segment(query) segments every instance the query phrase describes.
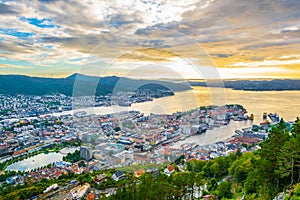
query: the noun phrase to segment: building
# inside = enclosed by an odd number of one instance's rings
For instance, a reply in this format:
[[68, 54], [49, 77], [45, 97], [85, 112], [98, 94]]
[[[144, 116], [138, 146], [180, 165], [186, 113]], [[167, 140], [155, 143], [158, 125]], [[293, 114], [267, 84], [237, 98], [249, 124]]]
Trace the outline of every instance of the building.
[[94, 193], [89, 193], [86, 198], [88, 200], [94, 200], [95, 198], [95, 197]]
[[21, 178], [21, 175], [17, 174], [19, 175], [16, 175], [6, 178], [6, 183], [9, 184], [14, 184], [18, 182]]
[[138, 169], [140, 170], [135, 171], [134, 176], [138, 178], [142, 176], [142, 175], [146, 173], [147, 172], [143, 169]]
[[46, 193], [50, 191], [55, 190], [58, 188], [58, 184], [54, 183], [56, 184], [54, 184], [46, 188], [43, 192], [44, 193]]
[[0, 146], [0, 156], [6, 155], [9, 154], [9, 149], [8, 151], [9, 146], [5, 145], [1, 145], [3, 146]]
[[118, 181], [126, 177], [125, 176], [125, 175], [123, 171], [117, 171], [117, 172], [113, 174], [112, 178], [116, 181]]
[[81, 146], [80, 149], [80, 155], [84, 160], [89, 161], [91, 158], [92, 160], [93, 155], [92, 150], [90, 147], [85, 146]]
[[95, 177], [94, 180], [95, 183], [99, 184], [105, 181], [106, 181], [107, 177], [106, 174], [102, 173], [104, 174], [100, 174]]
[[165, 174], [169, 176], [173, 173], [174, 173], [175, 169], [173, 165], [171, 165], [167, 167], [164, 171]]
[[83, 196], [84, 198], [84, 196], [90, 188], [90, 185], [87, 183], [85, 183], [85, 184], [81, 186], [81, 185], [78, 186], [70, 190], [70, 193], [72, 197], [72, 199], [81, 199]]
[[149, 169], [145, 172], [152, 174], [152, 175], [155, 179], [160, 173], [159, 169], [155, 168], [153, 169]]
[[63, 168], [72, 166], [72, 163], [63, 161], [59, 161], [55, 163], [56, 167], [59, 168]]

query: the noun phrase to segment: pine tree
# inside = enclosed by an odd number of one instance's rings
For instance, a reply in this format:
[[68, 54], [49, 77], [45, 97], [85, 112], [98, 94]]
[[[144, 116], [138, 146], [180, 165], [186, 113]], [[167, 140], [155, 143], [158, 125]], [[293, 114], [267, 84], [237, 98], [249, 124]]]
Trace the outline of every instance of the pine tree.
[[289, 135], [285, 126], [285, 123], [282, 119], [279, 124], [270, 131], [269, 138], [265, 142], [261, 143], [261, 150], [259, 154], [261, 158], [259, 164], [258, 168], [257, 173], [258, 182], [261, 187], [262, 192], [266, 193], [266, 196], [271, 195], [269, 196], [274, 196], [282, 187], [280, 180], [280, 175], [276, 172], [279, 168], [278, 158], [281, 148], [289, 138]]
[[291, 136], [290, 140], [285, 143], [282, 147], [278, 156], [278, 159], [279, 169], [276, 171], [281, 177], [290, 179], [290, 185], [293, 185], [295, 180], [296, 168], [299, 167], [300, 145], [299, 141], [300, 142], [298, 137]]

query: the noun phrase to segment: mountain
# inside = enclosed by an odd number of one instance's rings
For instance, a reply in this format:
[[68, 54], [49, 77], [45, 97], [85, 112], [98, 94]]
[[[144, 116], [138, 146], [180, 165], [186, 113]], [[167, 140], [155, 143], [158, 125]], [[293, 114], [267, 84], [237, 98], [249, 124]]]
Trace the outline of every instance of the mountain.
[[300, 80], [278, 79], [274, 79], [276, 80], [237, 80], [233, 81], [227, 80], [223, 81], [224, 86], [223, 84], [222, 86], [222, 82], [218, 81], [200, 82], [190, 82], [191, 86], [201, 86], [220, 87], [231, 88], [237, 90], [242, 90], [263, 91], [270, 91], [291, 90], [300, 90]]
[[177, 83], [173, 82], [150, 80], [138, 80], [120, 77], [112, 76], [103, 77], [89, 76], [81, 74], [72, 74], [71, 76], [64, 78], [47, 78], [33, 77], [21, 75], [0, 75], [0, 94], [13, 94], [36, 95], [55, 94], [59, 93], [71, 96], [72, 95], [80, 96], [85, 95], [105, 95], [117, 91], [134, 91], [140, 88], [144, 90], [146, 89], [151, 90], [156, 90], [160, 89], [174, 91], [181, 91], [191, 89], [187, 82], [183, 82]]

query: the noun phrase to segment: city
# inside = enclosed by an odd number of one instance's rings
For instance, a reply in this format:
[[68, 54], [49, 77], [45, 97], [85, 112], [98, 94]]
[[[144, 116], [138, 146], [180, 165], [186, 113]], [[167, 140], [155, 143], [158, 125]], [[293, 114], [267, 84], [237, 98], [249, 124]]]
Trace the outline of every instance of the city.
[[[103, 170], [116, 169], [128, 166], [146, 166], [150, 164], [157, 166], [162, 166], [170, 164], [183, 155], [186, 162], [193, 159], [202, 160], [210, 160], [222, 156], [227, 156], [238, 151], [249, 152], [259, 149], [259, 143], [266, 139], [271, 128], [281, 120], [277, 114], [269, 114], [269, 122], [266, 112], [261, 123], [235, 131], [232, 136], [221, 142], [216, 138], [214, 143], [201, 145], [196, 142], [185, 142], [187, 138], [198, 135], [226, 126], [230, 123], [253, 120], [253, 115], [247, 115], [247, 110], [240, 105], [205, 106], [185, 112], [179, 112], [168, 115], [151, 114], [145, 115], [137, 111], [126, 111], [112, 114], [102, 115], [88, 114], [82, 111], [71, 114], [64, 114], [60, 108], [65, 105], [70, 106], [71, 98], [62, 95], [41, 96], [43, 97], [22, 96], [2, 98], [2, 108], [11, 111], [2, 113], [2, 119], [0, 127], [1, 135], [0, 162], [3, 173], [18, 171], [16, 175], [6, 177], [5, 184], [25, 184], [28, 180], [41, 181], [48, 179], [55, 179], [70, 173], [80, 174]], [[71, 184], [68, 188], [59, 193], [49, 189], [51, 196], [60, 195], [71, 195], [74, 188], [83, 189], [77, 184]], [[83, 185], [85, 189], [81, 196], [86, 195], [88, 190], [92, 192], [94, 187]], [[44, 163], [39, 161], [40, 154], [49, 162]], [[97, 177], [100, 183], [106, 179], [108, 175], [104, 174], [102, 178]], [[99, 197], [104, 191], [94, 188]], [[170, 169], [163, 172], [170, 175], [174, 170]], [[143, 174], [146, 170], [142, 169], [135, 172]], [[32, 163], [26, 169], [28, 158]], [[51, 159], [52, 154], [61, 154]], [[158, 170], [158, 168], [150, 168], [149, 171]], [[116, 190], [110, 190], [109, 195]], [[59, 188], [56, 182], [55, 189]], [[182, 144], [175, 147], [178, 142]], [[111, 177], [116, 181], [120, 179]], [[206, 137], [216, 137], [208, 135]], [[292, 121], [289, 126], [292, 127]], [[25, 168], [19, 167], [25, 165]]]
[[104, 0], [0, 0], [0, 200], [300, 200], [300, 192], [300, 19], [300, 0], [253, 0], [249, 1], [231, 0], [133, 0], [126, 1]]

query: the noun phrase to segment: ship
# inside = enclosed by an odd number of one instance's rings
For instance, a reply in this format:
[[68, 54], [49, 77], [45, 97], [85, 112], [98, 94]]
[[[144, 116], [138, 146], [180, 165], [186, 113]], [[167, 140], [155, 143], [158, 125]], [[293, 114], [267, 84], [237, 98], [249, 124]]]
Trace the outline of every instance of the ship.
[[238, 135], [242, 135], [244, 133], [240, 130], [235, 130], [235, 133]]
[[117, 103], [119, 104], [117, 105], [124, 107], [130, 107], [132, 103], [128, 101], [124, 102], [126, 101], [121, 101]]
[[179, 139], [183, 141], [187, 138], [184, 136], [183, 136]]
[[273, 123], [277, 123], [280, 122], [280, 119], [278, 114], [276, 112], [275, 114], [269, 113], [268, 117], [270, 118]]
[[247, 118], [250, 120], [254, 120], [254, 115], [252, 114]]
[[267, 113], [265, 113], [267, 112], [263, 113], [263, 121], [266, 121], [267, 119]]

